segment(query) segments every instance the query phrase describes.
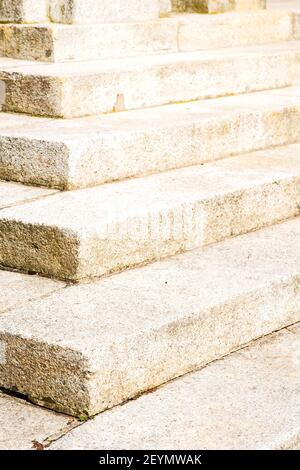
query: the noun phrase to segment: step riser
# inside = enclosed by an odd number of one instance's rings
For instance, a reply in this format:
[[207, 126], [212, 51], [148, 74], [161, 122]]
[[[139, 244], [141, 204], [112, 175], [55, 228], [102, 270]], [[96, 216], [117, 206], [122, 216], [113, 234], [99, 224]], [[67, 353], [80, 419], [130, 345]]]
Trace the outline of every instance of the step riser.
[[300, 39], [300, 15], [299, 13], [294, 15], [294, 31], [293, 35], [295, 39]]
[[[238, 109], [229, 113], [224, 110], [217, 116], [192, 122], [180, 121], [168, 124], [163, 120], [160, 128], [131, 131], [115, 131], [100, 136], [95, 135], [86, 140], [58, 142], [46, 141], [46, 136], [39, 141], [36, 136], [30, 139], [23, 136], [15, 137], [4, 129], [0, 132], [0, 179], [14, 181], [62, 189], [75, 189], [123, 179], [211, 161], [233, 155], [274, 146], [300, 142], [300, 105], [296, 105], [295, 96], [295, 106], [278, 104], [272, 108], [271, 101], [269, 107], [264, 111], [251, 109], [247, 112]], [[274, 95], [273, 102], [278, 99]]]
[[20, 59], [59, 62], [74, 60], [85, 60], [126, 57], [162, 52], [179, 52], [214, 49], [222, 47], [228, 47], [284, 41], [293, 39], [293, 27], [295, 20], [293, 15], [265, 12], [253, 15], [230, 15], [225, 19], [216, 16], [189, 20], [160, 20], [155, 22], [124, 24], [103, 24], [99, 32], [99, 26], [58, 28], [44, 26], [4, 25], [0, 26], [0, 53], [8, 57]]
[[[195, 370], [208, 363], [223, 356], [256, 338], [299, 321], [300, 294], [300, 277], [296, 275], [279, 281], [263, 285], [260, 289], [247, 291], [238, 297], [204, 310], [186, 310], [183, 318], [172, 321], [140, 333], [136, 332], [130, 337], [112, 340], [111, 346], [106, 345], [94, 354], [98, 369], [90, 365], [82, 354], [71, 348], [66, 348], [39, 341], [30, 336], [21, 337], [13, 332], [13, 327], [2, 326], [0, 321], [0, 338], [6, 353], [6, 362], [0, 365], [0, 382], [3, 387], [16, 390], [29, 396], [31, 400], [41, 405], [74, 415], [93, 415], [185, 373]], [[64, 304], [64, 296], [56, 300]], [[55, 304], [55, 299], [52, 306], [50, 301], [49, 313]]]
[[206, 0], [186, 0], [184, 3], [180, 0], [172, 1], [172, 6], [170, 0], [147, 0], [142, 3], [137, 0], [127, 0], [126, 5], [122, 0], [118, 0], [112, 3], [111, 0], [102, 0], [101, 5], [93, 0], [50, 0], [50, 14], [51, 21], [59, 23], [74, 24], [116, 22], [153, 19], [168, 12], [173, 8], [174, 11], [182, 11], [206, 13], [220, 13], [232, 11], [255, 11], [265, 9], [266, 5], [266, 0], [260, 0], [225, 0], [214, 1]]
[[[57, 278], [78, 281], [99, 276], [103, 276], [145, 263], [155, 261], [175, 254], [220, 241], [232, 236], [243, 234], [300, 214], [300, 176], [286, 176], [277, 180], [251, 186], [249, 182], [238, 190], [218, 193], [211, 199], [191, 193], [184, 196], [182, 191], [163, 191], [160, 196], [166, 207], [160, 204], [156, 207], [148, 206], [145, 198], [142, 214], [140, 209], [135, 209], [125, 217], [121, 200], [119, 208], [114, 202], [115, 217], [108, 217], [110, 209], [105, 214], [103, 207], [95, 226], [91, 223], [81, 233], [55, 226], [55, 217], [52, 225], [47, 225], [41, 218], [41, 223], [22, 222], [12, 209], [1, 211], [0, 228], [0, 264]], [[38, 214], [39, 203], [28, 205], [28, 211]], [[231, 174], [231, 178], [239, 178], [239, 172]], [[59, 210], [54, 195], [51, 202]], [[26, 207], [22, 206], [22, 213], [26, 213]], [[127, 203], [130, 208], [130, 197]], [[48, 211], [45, 207], [42, 212]]]
[[205, 60], [181, 62], [144, 67], [136, 67], [131, 70], [119, 70], [82, 75], [64, 76], [42, 76], [19, 73], [17, 69], [0, 73], [0, 80], [4, 81], [6, 88], [6, 95], [3, 110], [55, 117], [70, 118], [109, 112], [127, 110], [178, 102], [182, 102], [200, 99], [288, 86], [292, 84], [296, 76], [298, 61], [297, 52], [291, 52], [260, 55], [250, 54], [246, 57], [214, 58]]

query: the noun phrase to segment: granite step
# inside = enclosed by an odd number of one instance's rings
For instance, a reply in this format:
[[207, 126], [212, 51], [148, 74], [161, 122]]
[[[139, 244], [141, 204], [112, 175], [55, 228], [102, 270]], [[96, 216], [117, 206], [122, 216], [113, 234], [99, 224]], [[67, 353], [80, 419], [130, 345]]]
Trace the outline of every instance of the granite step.
[[131, 111], [102, 116], [64, 120], [41, 118], [17, 114], [0, 113], [0, 178], [10, 180], [62, 189], [75, 189], [167, 170], [206, 162], [263, 148], [300, 142], [300, 86], [209, 100], [204, 100], [192, 103], [170, 105], [151, 109]]
[[[258, 340], [250, 343], [247, 347], [209, 365], [201, 370], [184, 376], [154, 391], [113, 410], [103, 413], [62, 437], [49, 448], [55, 450], [135, 450], [188, 450], [192, 449], [211, 450], [287, 450], [300, 448], [300, 397], [299, 392], [300, 356], [300, 322], [292, 326]], [[207, 457], [202, 455], [200, 460], [204, 465]], [[153, 462], [159, 463], [159, 458], [154, 455]]]
[[158, 53], [182, 52], [230, 47], [286, 41], [299, 38], [295, 26], [295, 15], [287, 13], [262, 11], [253, 13], [235, 13], [223, 15], [206, 15], [188, 14], [144, 22], [118, 23], [105, 23], [99, 28], [98, 24], [80, 25], [68, 25], [51, 23], [37, 24], [8, 24], [0, 25], [0, 55], [17, 59], [36, 60], [50, 62], [60, 62], [82, 60], [91, 60], [126, 57]]
[[[0, 315], [0, 343], [3, 354], [0, 364], [0, 385], [25, 395], [38, 404], [77, 416], [90, 416], [128, 400], [183, 374], [195, 370], [227, 354], [254, 339], [299, 321], [300, 293], [299, 285], [300, 273], [300, 219], [296, 218], [278, 225], [228, 240], [201, 250], [196, 250], [153, 265], [126, 272], [92, 284], [68, 287], [50, 295]], [[283, 373], [286, 378], [288, 363], [285, 357], [272, 358], [267, 370], [278, 374], [283, 363]], [[210, 384], [204, 371], [204, 390], [189, 394], [190, 400], [203, 394], [216, 402], [216, 393], [209, 394]], [[246, 374], [249, 378], [249, 370], [253, 371], [254, 381], [258, 378], [255, 362], [250, 358]], [[108, 426], [97, 438], [115, 437]], [[239, 400], [233, 399], [236, 407], [243, 398], [242, 388], [236, 388]], [[175, 388], [180, 396], [180, 386], [170, 384], [164, 390]], [[148, 430], [156, 415], [152, 415], [144, 430]], [[217, 373], [215, 364], [211, 374], [223, 381]], [[286, 380], [280, 380], [280, 390], [284, 391]], [[242, 432], [235, 444], [244, 443]], [[234, 374], [236, 380], [242, 372], [239, 367]], [[130, 426], [128, 433], [122, 434], [124, 439], [132, 435]], [[255, 400], [251, 400], [251, 410], [256, 411]], [[252, 389], [252, 393], [259, 393], [259, 400], [263, 396], [261, 391]], [[166, 445], [155, 432], [159, 445]], [[202, 413], [193, 413], [193, 418], [202, 417]], [[217, 383], [218, 394], [224, 389]], [[289, 351], [294, 343], [290, 338]], [[190, 435], [184, 432], [182, 438]], [[226, 444], [225, 434], [222, 443]]]

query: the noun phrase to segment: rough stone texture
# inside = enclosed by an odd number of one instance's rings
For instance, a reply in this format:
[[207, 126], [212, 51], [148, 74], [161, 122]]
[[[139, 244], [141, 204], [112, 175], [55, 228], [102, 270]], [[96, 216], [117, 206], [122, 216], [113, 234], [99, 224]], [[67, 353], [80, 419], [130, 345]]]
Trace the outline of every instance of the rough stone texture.
[[0, 181], [0, 210], [10, 207], [19, 205], [31, 201], [45, 197], [46, 197], [57, 192], [54, 190], [37, 188], [35, 187], [24, 186], [20, 184], [13, 183]]
[[[70, 25], [54, 24], [32, 25], [2, 25], [1, 31], [2, 39], [2, 49], [7, 57], [31, 60], [53, 61], [58, 62], [77, 60], [89, 60], [125, 57], [163, 52], [177, 52], [177, 40], [178, 22], [172, 19], [165, 19], [156, 21], [112, 24], [94, 25]], [[282, 36], [284, 27], [283, 22], [277, 26], [278, 37]]]
[[125, 449], [166, 449], [175, 450], [189, 449], [264, 450], [287, 449], [300, 442], [300, 332], [294, 335], [285, 330], [253, 343], [248, 347], [212, 364], [197, 372], [184, 376], [162, 387], [153, 393], [145, 395], [120, 407], [102, 414], [58, 440], [51, 448], [63, 450], [70, 449], [96, 449], [100, 450]]
[[47, 4], [48, 0], [0, 0], [0, 22], [30, 23], [42, 22], [46, 19], [47, 15]]
[[267, 0], [267, 7], [269, 11], [276, 10], [285, 11], [289, 11], [300, 12], [300, 9], [299, 0]]
[[188, 52], [179, 54], [164, 54], [133, 58], [111, 60], [108, 67], [107, 61], [87, 61], [81, 70], [76, 63], [52, 64], [25, 62], [14, 59], [2, 59], [0, 65], [0, 80], [4, 80], [6, 87], [6, 99], [3, 109], [7, 111], [14, 111], [56, 117], [76, 117], [112, 111], [119, 111], [152, 106], [173, 102], [194, 100], [247, 92], [270, 88], [277, 88], [291, 85], [296, 78], [300, 62], [299, 43], [294, 41], [284, 43], [209, 51]]
[[207, 13], [211, 14], [222, 13], [230, 11], [247, 11], [265, 9], [266, 7], [266, 0], [172, 0], [173, 8], [176, 11], [194, 11], [200, 13]]
[[0, 302], [0, 314], [8, 310], [26, 303], [35, 299], [45, 297], [52, 293], [65, 287], [65, 284], [61, 282], [30, 275], [26, 275], [14, 272], [4, 271], [0, 271], [0, 289], [1, 293]]
[[148, 177], [58, 194], [18, 207], [2, 210], [0, 214], [0, 263], [6, 266], [28, 270], [64, 279], [79, 280], [105, 275], [147, 262], [154, 261], [184, 251], [256, 229], [299, 214], [300, 208], [300, 184], [299, 145], [295, 145], [226, 159], [213, 163], [181, 169]]
[[75, 23], [95, 23], [112, 22], [137, 21], [145, 21], [159, 17], [159, 0], [126, 0], [126, 2], [123, 0], [103, 0], [99, 1], [91, 0], [50, 0], [50, 17], [53, 22], [72, 24]]
[[[182, 255], [166, 261], [111, 277], [91, 285], [74, 286], [52, 295], [43, 301], [30, 302], [30, 308], [25, 307], [0, 315], [0, 333], [2, 349], [7, 353], [0, 367], [0, 384], [7, 388], [14, 387], [43, 405], [76, 414], [94, 414], [185, 373], [194, 370], [250, 341], [255, 338], [299, 321], [300, 289], [299, 265], [300, 218], [273, 227], [235, 238], [207, 248]], [[280, 380], [281, 391], [285, 382]], [[224, 432], [224, 421], [220, 426]]]
[[300, 140], [300, 86], [285, 89], [221, 98], [190, 103], [165, 106], [153, 109], [116, 113], [99, 117], [70, 120], [57, 120], [4, 113], [0, 114], [0, 178], [67, 189], [82, 187], [130, 177], [142, 175], [205, 162], [232, 155], [277, 145], [291, 144]]
[[168, 18], [146, 22], [103, 24], [100, 29], [98, 25], [73, 25], [51, 24], [27, 25], [8, 24], [0, 26], [0, 47], [2, 54], [8, 57], [30, 60], [38, 60], [54, 62], [125, 57], [162, 52], [179, 52], [200, 50], [285, 41], [293, 38], [293, 27], [295, 20], [292, 14], [277, 12], [264, 12], [220, 15], [177, 15], [173, 18]]
[[75, 424], [73, 419], [67, 416], [48, 411], [7, 395], [0, 393], [0, 426], [1, 430], [0, 439], [0, 450], [28, 450], [36, 449], [38, 445], [48, 444], [52, 437], [56, 438], [67, 431]]

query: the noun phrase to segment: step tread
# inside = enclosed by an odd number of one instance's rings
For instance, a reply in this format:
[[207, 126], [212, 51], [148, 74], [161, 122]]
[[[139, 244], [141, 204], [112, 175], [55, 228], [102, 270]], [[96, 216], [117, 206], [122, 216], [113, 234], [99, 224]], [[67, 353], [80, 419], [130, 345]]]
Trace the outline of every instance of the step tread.
[[269, 12], [276, 11], [287, 11], [300, 12], [300, 8], [299, 1], [297, 0], [269, 0], [268, 3], [267, 7]]
[[143, 390], [152, 388], [174, 377], [195, 369], [262, 335], [299, 321], [299, 267], [300, 217], [275, 226], [225, 241], [202, 250], [196, 250], [153, 265], [134, 270], [88, 285], [70, 287], [45, 299], [1, 315], [0, 320], [0, 337], [7, 351], [7, 361], [4, 368], [0, 363], [0, 383], [8, 388], [13, 385], [44, 405], [73, 413], [87, 412], [93, 414], [127, 399]]
[[247, 347], [211, 364], [199, 371], [185, 376], [165, 385], [154, 392], [143, 396], [122, 406], [101, 414], [94, 419], [73, 430], [51, 445], [51, 449], [117, 450], [128, 449], [152, 450], [157, 449], [181, 450], [185, 449], [240, 450], [274, 450], [294, 448], [300, 441], [299, 373], [300, 361], [300, 323], [292, 327], [273, 334], [254, 342]]
[[55, 63], [46, 63], [38, 61], [34, 62], [8, 58], [0, 58], [0, 77], [6, 73], [17, 73], [27, 75], [49, 76], [53, 77], [76, 76], [81, 76], [99, 73], [107, 73], [115, 71], [130, 70], [137, 70], [152, 67], [158, 67], [171, 64], [187, 63], [205, 61], [209, 62], [217, 60], [236, 59], [239, 57], [250, 57], [254, 55], [258, 55], [263, 57], [275, 54], [299, 53], [300, 41], [294, 40], [272, 44], [256, 45], [218, 49], [209, 51], [176, 52], [174, 53], [153, 55], [141, 57], [112, 59], [108, 62], [104, 60], [84, 61], [82, 68], [77, 67], [82, 61]]

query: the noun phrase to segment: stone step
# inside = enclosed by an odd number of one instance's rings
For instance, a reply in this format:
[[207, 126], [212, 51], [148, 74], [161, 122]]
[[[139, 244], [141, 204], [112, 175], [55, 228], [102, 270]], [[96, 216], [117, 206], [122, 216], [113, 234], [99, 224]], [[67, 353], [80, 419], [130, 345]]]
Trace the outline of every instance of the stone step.
[[291, 41], [283, 43], [204, 51], [168, 54], [122, 59], [95, 61], [49, 64], [41, 62], [35, 63], [3, 58], [0, 62], [0, 80], [5, 88], [3, 110], [38, 115], [67, 118], [162, 105], [172, 102], [181, 102], [288, 86], [293, 84], [299, 72], [300, 42]]
[[[247, 347], [211, 364], [203, 369], [180, 378], [156, 390], [111, 411], [103, 413], [62, 437], [50, 446], [52, 450], [135, 450], [179, 450], [188, 449], [215, 450], [275, 450], [292, 449], [300, 443], [299, 375], [300, 371], [300, 323], [251, 343]], [[153, 455], [153, 461], [159, 463], [159, 459]], [[205, 455], [200, 460], [205, 465]]]
[[222, 15], [199, 15], [195, 14], [177, 15], [173, 18], [165, 18], [154, 21], [142, 22], [103, 24], [100, 29], [98, 25], [66, 25], [49, 23], [33, 25], [17, 24], [10, 24], [0, 25], [0, 53], [8, 57], [30, 60], [37, 60], [51, 62], [59, 62], [77, 60], [91, 60], [134, 56], [154, 53], [179, 52], [201, 50], [284, 41], [299, 37], [295, 29], [295, 18], [293, 14], [277, 12], [263, 11], [254, 13], [237, 13]]
[[[120, 274], [92, 284], [68, 287], [47, 297], [0, 315], [0, 333], [2, 356], [0, 367], [0, 386], [25, 394], [39, 404], [75, 415], [92, 415], [125, 401], [187, 372], [192, 371], [236, 349], [254, 339], [299, 321], [300, 293], [299, 286], [300, 270], [300, 218], [223, 242], [218, 244], [145, 267]], [[284, 374], [288, 364], [284, 360]], [[248, 367], [254, 363], [250, 359]]]
[[34, 275], [23, 274], [15, 272], [0, 270], [0, 284], [1, 288], [0, 307], [0, 315], [22, 305], [26, 305], [36, 299], [45, 298], [52, 293], [62, 289], [66, 286], [63, 282], [44, 278]]
[[72, 24], [77, 23], [97, 23], [112, 22], [137, 21], [144, 21], [158, 18], [160, 11], [160, 0], [126, 0], [126, 2], [123, 0], [103, 0], [99, 1], [91, 0], [50, 0], [50, 10], [49, 14], [52, 22]]
[[266, 0], [142, 0], [128, 0], [125, 2], [122, 0], [102, 0], [101, 3], [94, 0], [50, 0], [49, 10], [49, 14], [51, 21], [59, 23], [74, 24], [114, 22], [120, 22], [136, 20], [144, 21], [150, 19], [166, 14], [172, 11], [181, 12], [214, 13], [222, 13], [230, 11], [234, 11], [243, 12], [260, 10], [266, 8]]
[[48, 17], [47, 6], [48, 0], [0, 0], [0, 22], [34, 23], [45, 21]]
[[299, 0], [269, 0], [268, 3], [268, 11], [269, 13], [278, 12], [282, 12], [280, 13], [287, 12], [292, 12], [292, 14], [294, 18], [294, 38], [299, 40], [300, 36], [300, 4]]
[[0, 113], [0, 178], [62, 189], [73, 189], [167, 170], [201, 163], [272, 146], [282, 145], [300, 142], [300, 86], [289, 88], [202, 101], [186, 104], [179, 104], [144, 110], [132, 111], [88, 118], [79, 118], [71, 120], [60, 120], [34, 117], [18, 114]]
[[152, 176], [99, 186], [92, 188], [55, 194], [20, 206], [4, 209], [0, 213], [0, 264], [10, 267], [63, 279], [78, 281], [106, 275], [212, 243], [275, 223], [300, 214], [300, 144], [288, 146], [230, 158], [216, 162], [172, 171]]

